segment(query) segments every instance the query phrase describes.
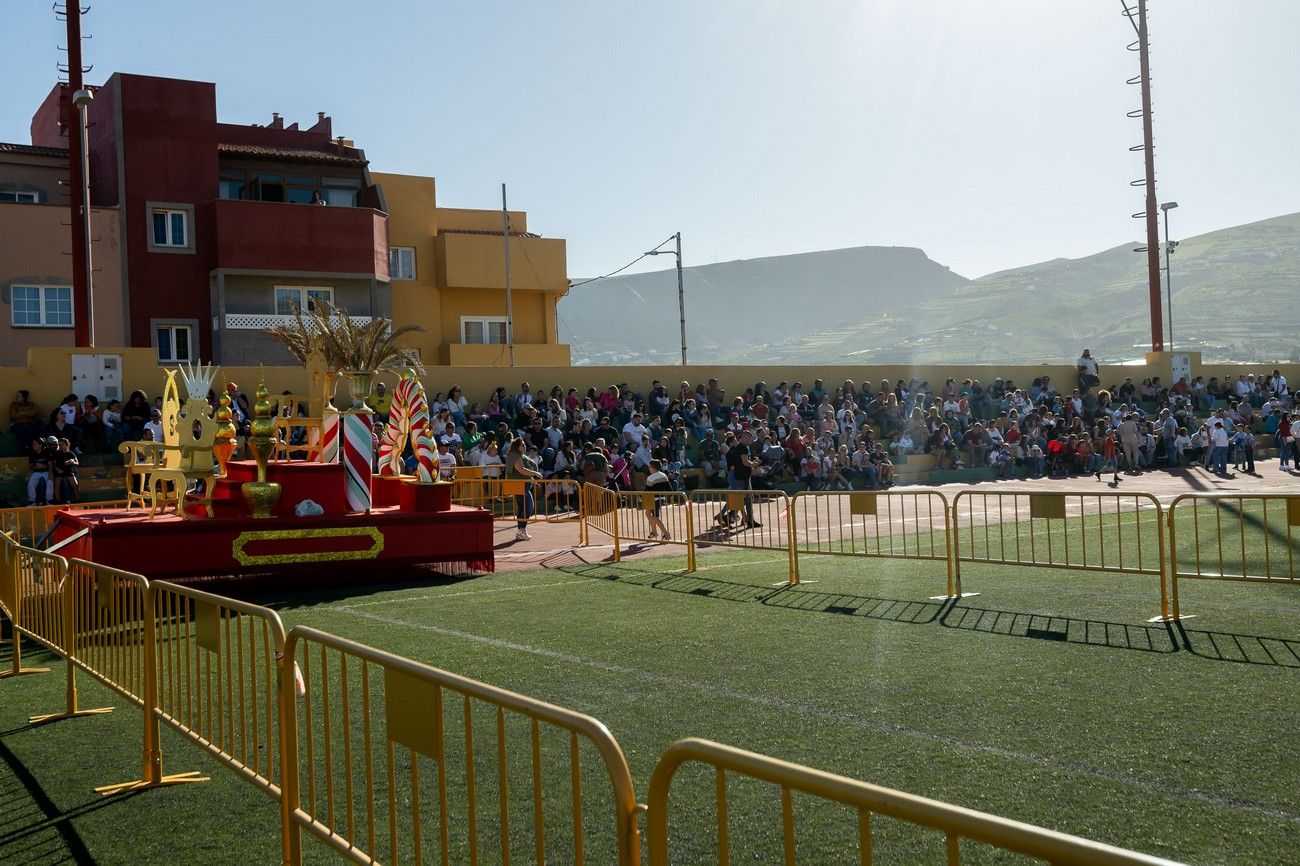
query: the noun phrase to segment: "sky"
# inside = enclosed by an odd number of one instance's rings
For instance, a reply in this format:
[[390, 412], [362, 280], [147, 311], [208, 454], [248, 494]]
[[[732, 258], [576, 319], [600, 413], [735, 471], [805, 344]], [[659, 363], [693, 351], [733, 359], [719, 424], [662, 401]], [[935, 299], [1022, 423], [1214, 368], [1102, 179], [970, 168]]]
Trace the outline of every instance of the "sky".
[[[569, 272], [575, 278], [611, 272], [680, 229], [687, 265], [862, 245], [915, 246], [969, 278], [1050, 258], [1084, 256], [1142, 237], [1143, 191], [1128, 182], [1142, 175], [1140, 121], [1124, 116], [1139, 103], [1136, 54], [1125, 49], [1135, 36], [1117, 0], [997, 3], [968, 0], [691, 0], [572, 2], [380, 0], [316, 2], [91, 0], [85, 50], [92, 84], [120, 71], [216, 82], [219, 119], [235, 123], [267, 123], [273, 111], [309, 126], [319, 110], [333, 116], [334, 130], [363, 146], [374, 170], [435, 176], [441, 206], [499, 208], [500, 183], [507, 182], [511, 208], [528, 210], [530, 230], [568, 240]], [[1152, 0], [1150, 7], [1158, 196], [1181, 203], [1170, 219], [1175, 238], [1300, 210], [1300, 108], [1300, 4], [1292, 0]], [[0, 141], [28, 142], [30, 117], [53, 83], [65, 38], [47, 0], [0, 0], [7, 50], [0, 53]], [[672, 259], [651, 258], [631, 270], [662, 270]]]

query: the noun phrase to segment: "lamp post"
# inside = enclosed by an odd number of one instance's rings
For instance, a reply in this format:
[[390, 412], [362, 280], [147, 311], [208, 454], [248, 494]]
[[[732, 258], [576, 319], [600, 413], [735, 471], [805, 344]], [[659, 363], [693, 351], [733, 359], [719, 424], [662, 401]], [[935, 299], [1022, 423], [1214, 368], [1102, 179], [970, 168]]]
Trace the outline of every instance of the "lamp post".
[[88, 135], [88, 109], [94, 97], [92, 91], [83, 88], [73, 92], [72, 99], [78, 112], [81, 167], [81, 217], [83, 226], [86, 294], [87, 300], [87, 328], [88, 344], [91, 349], [96, 346], [94, 311], [90, 192]]
[[1172, 292], [1170, 262], [1170, 256], [1179, 242], [1169, 239], [1169, 211], [1178, 207], [1178, 202], [1167, 202], [1159, 205], [1164, 217], [1165, 239], [1165, 275], [1168, 310], [1169, 334], [1169, 351], [1173, 352], [1172, 298]]
[[681, 243], [681, 233], [677, 232], [670, 240], [675, 240], [675, 250], [662, 250], [658, 247], [644, 254], [652, 257], [663, 254], [674, 254], [676, 258], [681, 339], [681, 363], [683, 367], [687, 365], [686, 321], [685, 316], [683, 270]]

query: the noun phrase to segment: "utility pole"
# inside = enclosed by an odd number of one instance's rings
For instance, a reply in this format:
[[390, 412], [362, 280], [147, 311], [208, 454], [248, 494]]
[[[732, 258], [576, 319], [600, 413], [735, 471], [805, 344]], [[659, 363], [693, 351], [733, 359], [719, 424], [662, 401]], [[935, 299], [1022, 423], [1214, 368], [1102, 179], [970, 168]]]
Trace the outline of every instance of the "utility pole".
[[1129, 83], [1139, 83], [1141, 91], [1141, 108], [1139, 112], [1130, 112], [1130, 116], [1141, 116], [1143, 124], [1143, 143], [1130, 149], [1144, 151], [1145, 173], [1143, 179], [1132, 181], [1132, 186], [1145, 186], [1145, 210], [1133, 216], [1145, 218], [1147, 240], [1145, 246], [1137, 249], [1147, 253], [1149, 302], [1153, 352], [1164, 351], [1162, 319], [1159, 242], [1153, 138], [1152, 108], [1146, 0], [1138, 0], [1136, 13], [1130, 9], [1126, 0], [1121, 0], [1125, 15], [1136, 30], [1138, 39], [1127, 47], [1138, 52], [1140, 68], [1139, 77], [1129, 79]]
[[502, 182], [502, 189], [504, 260], [505, 266], [506, 320], [506, 340], [508, 345], [509, 361], [509, 366], [515, 366], [515, 356], [513, 334], [513, 325], [510, 262], [510, 247], [509, 216], [507, 206], [506, 184]]
[[1164, 216], [1165, 242], [1165, 282], [1167, 294], [1168, 316], [1168, 348], [1171, 353], [1174, 349], [1174, 344], [1172, 316], [1172, 280], [1170, 264], [1170, 256], [1176, 249], [1178, 242], [1171, 240], [1169, 234], [1169, 210], [1179, 207], [1177, 202], [1167, 202], [1159, 205]]
[[681, 232], [679, 231], [675, 234], [676, 242], [676, 262], [678, 286], [681, 339], [681, 363], [684, 368], [687, 364], [687, 346], [684, 296], [683, 265], [681, 243]]
[[[70, 115], [63, 115], [69, 148], [69, 206], [71, 219], [74, 346], [85, 347], [94, 345], [90, 280], [90, 211], [88, 165], [88, 138], [85, 131], [85, 111], [72, 103], [81, 93], [90, 94], [84, 88], [80, 0], [67, 0], [62, 11], [66, 24], [68, 61], [67, 68]], [[71, 127], [74, 122], [80, 129], [74, 132]]]

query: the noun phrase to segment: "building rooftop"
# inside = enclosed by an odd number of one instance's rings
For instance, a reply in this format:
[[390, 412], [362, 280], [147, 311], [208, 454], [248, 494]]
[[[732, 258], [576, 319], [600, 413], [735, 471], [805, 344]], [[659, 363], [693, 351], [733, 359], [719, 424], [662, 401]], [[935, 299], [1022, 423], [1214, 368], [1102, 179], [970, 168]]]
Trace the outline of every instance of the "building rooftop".
[[218, 143], [218, 154], [256, 159], [283, 160], [354, 166], [364, 166], [368, 161], [358, 156], [355, 149], [337, 145], [332, 143], [319, 148], [307, 147], [293, 147], [259, 144]]
[[0, 142], [0, 154], [8, 153], [12, 154], [64, 158], [68, 158], [68, 150], [64, 148], [38, 146], [14, 143]]

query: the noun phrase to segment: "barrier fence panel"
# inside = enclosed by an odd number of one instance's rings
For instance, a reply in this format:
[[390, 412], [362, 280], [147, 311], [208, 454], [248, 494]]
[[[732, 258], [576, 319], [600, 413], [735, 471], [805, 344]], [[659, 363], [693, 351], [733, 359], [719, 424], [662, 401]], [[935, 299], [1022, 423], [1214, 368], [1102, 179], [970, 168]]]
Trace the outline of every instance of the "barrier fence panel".
[[73, 503], [60, 505], [32, 506], [0, 509], [0, 531], [11, 535], [17, 543], [31, 547], [38, 547], [37, 543], [46, 535], [60, 510], [79, 510], [93, 508], [108, 508], [124, 506], [125, 500]]
[[1300, 500], [1300, 496], [1277, 494], [1194, 493], [1177, 496], [1168, 508], [1171, 591], [1174, 618], [1182, 617], [1178, 596], [1178, 581], [1190, 579], [1232, 580], [1300, 585]]
[[583, 527], [582, 544], [592, 544], [591, 533], [593, 529], [614, 541], [614, 557], [617, 562], [620, 555], [619, 546], [616, 541], [618, 532], [617, 520], [618, 514], [616, 493], [610, 489], [589, 483], [583, 483], [582, 523]]
[[1000, 492], [960, 491], [952, 500], [951, 519], [957, 589], [961, 590], [961, 562], [974, 562], [1116, 572], [1149, 575], [1159, 577], [1162, 617], [1169, 613], [1164, 575], [1165, 552], [1163, 510], [1158, 500], [1149, 493]]
[[19, 568], [20, 546], [8, 531], [1, 531], [0, 542], [3, 546], [2, 559], [0, 559], [0, 611], [10, 620], [11, 630], [11, 662], [8, 670], [0, 671], [0, 678], [4, 678], [29, 674], [49, 672], [49, 668], [37, 667], [24, 667], [22, 661], [22, 630], [20, 626], [20, 603]]
[[532, 506], [526, 518], [526, 522], [572, 523], [581, 521], [581, 481], [556, 478], [525, 481], [516, 479], [494, 479], [481, 477], [481, 467], [458, 467], [453, 484], [452, 499], [455, 504], [470, 507], [478, 507], [489, 511], [497, 522], [518, 522], [524, 503], [525, 490], [532, 496]]
[[157, 691], [156, 619], [148, 582], [143, 576], [73, 558], [68, 564], [67, 591], [71, 595], [72, 623], [69, 663], [84, 671], [143, 710], [142, 771], [138, 780], [99, 787], [97, 791], [105, 795], [167, 784], [207, 780], [195, 772], [163, 776], [158, 719], [151, 710], [156, 705]]
[[818, 554], [916, 559], [944, 561], [947, 574], [947, 596], [952, 597], [955, 591], [954, 574], [950, 554], [947, 498], [938, 491], [898, 491], [882, 492], [862, 491], [858, 492], [798, 492], [791, 501], [796, 554]]
[[[729, 775], [776, 785], [780, 790], [782, 861], [789, 866], [796, 863], [798, 848], [795, 823], [795, 793], [817, 799], [819, 815], [827, 804], [838, 804], [856, 811], [857, 863], [873, 863], [873, 817], [878, 815], [942, 832], [948, 864], [961, 864], [964, 840], [1067, 866], [1135, 866], [1143, 863], [1172, 865], [1169, 861], [840, 776], [704, 740], [686, 739], [671, 745], [661, 757], [651, 777], [647, 816], [647, 844], [650, 866], [667, 866], [670, 862], [670, 795], [674, 775], [683, 764], [694, 763], [713, 769], [716, 806], [716, 846], [719, 864], [730, 863], [732, 817], [727, 796]], [[764, 852], [761, 862], [779, 862], [777, 852]]]
[[285, 632], [279, 616], [271, 609], [161, 581], [149, 584], [156, 618], [157, 698], [152, 711], [157, 719], [173, 727], [272, 798], [280, 798], [283, 754], [287, 745], [282, 739], [279, 667], [284, 648]]
[[[287, 703], [285, 721], [298, 745], [285, 769], [284, 798], [296, 852], [298, 832], [303, 828], [351, 861], [392, 863], [438, 857], [442, 863], [510, 862], [522, 847], [531, 847], [527, 861], [637, 864], [641, 860], [636, 798], [623, 752], [603, 724], [591, 717], [449, 673], [304, 626], [289, 631], [286, 655], [301, 670], [304, 697]], [[292, 666], [284, 667], [282, 691], [292, 692]]]
[[796, 557], [792, 542], [794, 531], [791, 500], [785, 492], [778, 490], [760, 490], [750, 491], [701, 489], [688, 492], [694, 534], [692, 538], [695, 547], [714, 546], [756, 550], [779, 550], [787, 553], [789, 574], [788, 582], [791, 586], [799, 582]]
[[693, 519], [685, 493], [674, 491], [621, 491], [614, 494], [618, 512], [617, 527], [617, 546], [621, 547], [623, 541], [683, 545], [687, 547], [688, 571], [694, 571]]

